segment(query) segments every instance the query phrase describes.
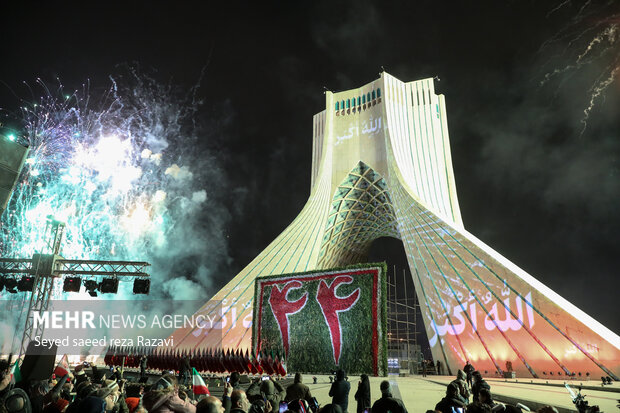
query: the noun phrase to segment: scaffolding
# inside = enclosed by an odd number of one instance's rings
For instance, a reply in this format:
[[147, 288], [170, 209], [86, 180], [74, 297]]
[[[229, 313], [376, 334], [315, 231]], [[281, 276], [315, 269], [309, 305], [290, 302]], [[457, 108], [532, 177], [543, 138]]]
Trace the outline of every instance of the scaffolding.
[[[34, 277], [33, 287], [28, 301], [23, 294], [22, 300], [11, 300], [8, 309], [18, 315], [17, 323], [22, 323], [21, 317], [27, 300], [28, 302], [28, 309], [25, 316], [25, 325], [19, 349], [19, 356], [25, 355], [28, 344], [36, 337], [43, 335], [44, 324], [35, 325], [33, 314], [47, 311], [54, 291], [54, 280], [66, 276], [94, 278], [102, 277], [121, 278], [148, 278], [147, 267], [151, 265], [147, 262], [127, 261], [71, 260], [64, 259], [60, 253], [65, 224], [48, 216], [45, 232], [45, 244], [40, 253], [34, 254], [32, 258], [0, 258], [0, 275], [4, 278], [21, 275]], [[55, 284], [61, 292], [59, 283]]]
[[394, 265], [392, 272], [388, 271], [387, 284], [387, 326], [388, 348], [388, 369], [389, 373], [406, 374], [417, 374], [420, 367], [421, 351], [417, 339], [418, 333], [416, 320], [418, 316], [419, 306], [412, 279], [404, 270], [398, 271]]

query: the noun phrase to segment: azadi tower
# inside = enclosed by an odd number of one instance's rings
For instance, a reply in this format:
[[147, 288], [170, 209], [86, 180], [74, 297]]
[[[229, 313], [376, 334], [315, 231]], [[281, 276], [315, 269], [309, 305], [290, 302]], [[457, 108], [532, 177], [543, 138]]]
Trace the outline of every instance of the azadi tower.
[[326, 94], [326, 108], [313, 117], [313, 155], [310, 196], [300, 213], [286, 229], [199, 311], [211, 320], [203, 329], [177, 331], [173, 337], [178, 350], [210, 348], [250, 349], [254, 282], [256, 277], [338, 267], [363, 262], [374, 240], [381, 237], [395, 237], [403, 242], [434, 358], [442, 363], [452, 375], [469, 360], [478, 370], [492, 373], [513, 370], [521, 377], [594, 376], [608, 375], [617, 380], [620, 375], [620, 337], [577, 308], [478, 239], [464, 228], [459, 208], [451, 159], [444, 95], [435, 95], [433, 79], [426, 79], [405, 83], [384, 72], [380, 78], [356, 89]]

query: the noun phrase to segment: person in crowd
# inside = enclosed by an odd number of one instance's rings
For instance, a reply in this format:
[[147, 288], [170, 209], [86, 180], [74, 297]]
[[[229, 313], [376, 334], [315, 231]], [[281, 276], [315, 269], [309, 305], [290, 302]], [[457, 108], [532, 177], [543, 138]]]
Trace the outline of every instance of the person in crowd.
[[79, 407], [82, 401], [89, 396], [94, 395], [98, 388], [98, 386], [92, 383], [88, 380], [82, 382], [76, 386], [76, 395], [74, 401], [67, 407], [66, 413], [80, 413]]
[[472, 376], [474, 381], [472, 386], [472, 390], [473, 400], [475, 402], [479, 401], [479, 396], [480, 390], [485, 389], [490, 391], [490, 385], [483, 379], [479, 371], [473, 371]]
[[464, 371], [459, 369], [457, 372], [457, 378], [450, 383], [456, 385], [459, 391], [459, 395], [468, 403], [470, 394], [468, 386], [466, 380], [466, 375]]
[[143, 380], [147, 377], [146, 375], [146, 371], [148, 360], [146, 355], [142, 355], [140, 359], [140, 379]]
[[488, 405], [483, 403], [477, 402], [473, 402], [466, 407], [466, 412], [469, 413], [492, 413], [491, 407]]
[[69, 405], [69, 401], [65, 399], [59, 399], [54, 402], [49, 404], [43, 409], [43, 413], [64, 413]]
[[247, 394], [242, 390], [233, 390], [230, 398], [232, 406], [230, 413], [247, 413], [250, 407], [250, 403], [248, 399]]
[[233, 388], [230, 382], [227, 382], [224, 387], [224, 391], [221, 402], [225, 413], [230, 413], [232, 405], [231, 396], [232, 396]]
[[129, 410], [129, 413], [135, 413], [141, 405], [141, 401], [140, 397], [135, 397], [131, 396], [125, 398], [125, 402]]
[[248, 413], [275, 413], [275, 409], [272, 406], [270, 402], [266, 402], [263, 400], [255, 400], [250, 406]]
[[265, 376], [269, 378], [263, 380], [259, 377], [247, 388], [247, 396], [250, 402], [253, 404], [257, 401], [261, 400], [265, 401], [264, 407], [266, 412], [271, 409], [277, 410], [281, 401], [284, 401], [286, 391], [279, 382], [272, 380], [270, 376]]
[[106, 413], [106, 404], [105, 400], [95, 395], [91, 395], [83, 399], [79, 404], [77, 411], [81, 413]]
[[232, 387], [233, 390], [241, 390], [240, 379], [241, 379], [241, 375], [239, 372], [235, 371], [231, 373], [230, 378], [230, 383]]
[[186, 385], [189, 378], [191, 378], [192, 370], [190, 359], [189, 355], [187, 355], [181, 359], [179, 369], [179, 380], [181, 384]]
[[127, 398], [135, 398], [140, 399], [144, 393], [144, 388], [145, 390], [144, 384], [140, 383], [134, 383], [136, 382], [132, 383], [126, 383], [125, 386], [125, 393]]
[[380, 383], [380, 389], [382, 397], [373, 403], [372, 410], [371, 408], [372, 413], [408, 413], [406, 409], [402, 400], [393, 397], [390, 383], [386, 379]]
[[467, 360], [465, 365], [463, 368], [464, 373], [465, 371], [468, 386], [472, 389], [472, 380], [473, 376], [472, 375], [475, 370], [474, 366], [471, 364], [469, 360]]
[[129, 409], [125, 401], [125, 396], [124, 387], [125, 383], [124, 379], [119, 382], [112, 380], [106, 380], [103, 384], [101, 388], [96, 391], [97, 397], [102, 398], [105, 402], [105, 406], [106, 412], [119, 413], [129, 413]]
[[121, 368], [119, 367], [113, 368], [113, 367], [109, 370], [111, 370], [111, 374], [109, 378], [111, 380], [119, 381], [123, 379], [123, 374]]
[[[467, 412], [473, 411], [478, 413], [483, 412], [487, 413], [490, 412], [498, 412], [504, 410], [504, 406], [494, 402], [491, 394], [489, 390], [485, 388], [481, 388], [478, 393], [478, 399], [471, 404], [467, 406]], [[475, 380], [475, 374], [474, 377]]]
[[143, 406], [147, 409], [149, 413], [168, 413], [172, 412], [185, 413], [194, 413], [197, 408], [188, 400], [183, 400], [179, 395], [179, 388], [177, 380], [174, 375], [168, 374], [163, 376], [153, 385], [152, 389], [145, 393], [143, 397]]
[[73, 384], [76, 388], [81, 382], [86, 381], [90, 381], [90, 379], [88, 375], [87, 375], [85, 371], [85, 367], [89, 366], [90, 364], [85, 362], [84, 363], [79, 365], [75, 367], [74, 372], [74, 377], [75, 379]]
[[335, 404], [327, 404], [321, 408], [318, 413], [343, 413], [341, 408], [339, 405]]
[[482, 388], [479, 392], [478, 401], [481, 403], [487, 404], [488, 405], [493, 409], [496, 404], [493, 400], [490, 390], [486, 389], [487, 388]]
[[332, 403], [340, 406], [343, 412], [343, 413], [347, 413], [348, 405], [348, 400], [350, 389], [350, 383], [345, 380], [345, 372], [340, 368], [336, 373], [336, 378], [332, 385], [330, 389], [329, 394], [332, 398]]
[[27, 395], [23, 390], [18, 388], [14, 389], [11, 385], [11, 375], [9, 369], [11, 364], [6, 360], [0, 360], [0, 413], [11, 412], [15, 412], [24, 413], [31, 412], [31, 408], [30, 401]]
[[361, 374], [360, 380], [358, 384], [358, 388], [354, 396], [357, 403], [357, 413], [363, 413], [363, 410], [370, 409], [371, 405], [371, 399], [370, 384], [368, 376], [365, 374]]
[[60, 398], [64, 385], [74, 377], [71, 373], [61, 378], [54, 383], [54, 387], [50, 390], [49, 384], [46, 380], [32, 382], [31, 384], [29, 398], [30, 396], [31, 407], [33, 413], [41, 413], [44, 407]]
[[437, 360], [436, 365], [437, 371], [437, 375], [441, 375], [441, 364], [440, 360]]
[[547, 405], [540, 408], [535, 412], [540, 413], [558, 413], [558, 411], [555, 407], [548, 405]]
[[422, 363], [422, 373], [423, 377], [426, 377], [427, 373], [427, 360], [423, 360]]
[[302, 383], [302, 374], [298, 372], [295, 375], [294, 379], [294, 383], [290, 385], [286, 388], [286, 395], [284, 401], [288, 402], [301, 399], [311, 402], [312, 396], [310, 390], [308, 386]]
[[462, 398], [459, 393], [459, 389], [455, 383], [451, 382], [447, 387], [446, 391], [446, 395], [435, 407], [435, 411], [439, 411], [443, 413], [451, 413], [454, 411], [458, 411], [458, 409], [462, 409], [461, 412], [463, 412], [467, 404], [466, 399]]
[[196, 407], [196, 413], [224, 413], [224, 408], [220, 400], [213, 396], [207, 396], [198, 403]]

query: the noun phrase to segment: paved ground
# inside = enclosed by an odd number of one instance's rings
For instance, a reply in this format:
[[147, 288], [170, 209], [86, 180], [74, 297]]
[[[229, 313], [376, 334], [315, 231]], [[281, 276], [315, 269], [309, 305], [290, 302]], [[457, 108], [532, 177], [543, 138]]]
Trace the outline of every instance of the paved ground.
[[[564, 380], [528, 379], [506, 380], [502, 379], [486, 378], [487, 382], [491, 385], [491, 391], [498, 399], [502, 396], [512, 399], [516, 399], [534, 410], [536, 407], [535, 403], [547, 404], [559, 408], [560, 412], [576, 411], [568, 392], [563, 386]], [[432, 410], [445, 394], [445, 386], [454, 378], [447, 376], [429, 376], [425, 378], [418, 376], [404, 377], [390, 376], [386, 378], [392, 383], [395, 396], [400, 398], [404, 401], [409, 413], [424, 413], [428, 410]], [[615, 383], [610, 386], [601, 387], [600, 382], [575, 380], [568, 383], [576, 387], [583, 384], [582, 391], [590, 405], [598, 405], [603, 413], [618, 413], [617, 402], [620, 397], [620, 383]], [[312, 384], [312, 375], [304, 375], [303, 382], [309, 386], [313, 394], [322, 406], [332, 401], [328, 394], [331, 384], [327, 375], [317, 375], [318, 383]], [[359, 380], [359, 376], [350, 376], [351, 390], [349, 397], [349, 413], [356, 413], [356, 403], [354, 396]], [[384, 377], [370, 377], [372, 402], [380, 397], [379, 386]], [[214, 382], [210, 382], [209, 388], [214, 396], [220, 397], [223, 389]], [[290, 377], [283, 381], [284, 387], [293, 381]]]
[[[404, 401], [409, 413], [424, 413], [429, 409], [433, 410], [435, 405], [445, 394], [445, 385], [451, 381], [453, 377], [441, 376], [435, 376], [424, 378], [420, 376], [404, 377], [389, 376], [387, 379], [393, 384], [395, 396], [400, 398]], [[540, 385], [546, 381], [562, 385], [562, 380], [540, 380], [540, 384], [511, 381], [488, 379], [493, 394], [522, 399], [525, 405], [528, 405], [527, 401], [533, 401], [551, 405], [569, 410], [576, 410], [566, 389], [559, 387]], [[614, 413], [618, 411], [616, 406], [620, 393], [604, 391], [588, 390], [583, 389], [582, 392], [591, 405], [599, 405], [602, 411], [608, 413]], [[318, 384], [312, 384], [312, 375], [304, 375], [304, 382], [309, 385], [312, 393], [322, 406], [332, 400], [328, 395], [330, 384], [328, 376], [318, 376]], [[352, 376], [348, 378], [351, 383], [351, 391], [349, 397], [349, 413], [355, 412], [356, 406], [354, 395], [360, 378]], [[372, 401], [380, 397], [379, 384], [386, 378], [376, 377], [370, 377]], [[614, 390], [620, 392], [620, 389], [616, 383]], [[577, 385], [582, 382], [576, 381]], [[585, 386], [588, 382], [583, 382]]]

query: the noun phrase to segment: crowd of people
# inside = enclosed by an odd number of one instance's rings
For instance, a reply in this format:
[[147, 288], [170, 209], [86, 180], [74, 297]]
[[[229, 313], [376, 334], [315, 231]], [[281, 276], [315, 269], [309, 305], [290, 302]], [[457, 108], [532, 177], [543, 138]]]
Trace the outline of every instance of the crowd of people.
[[[446, 390], [446, 395], [438, 402], [433, 410], [430, 410], [426, 413], [521, 413], [529, 408], [522, 405], [514, 405], [499, 403], [494, 400], [491, 391], [491, 387], [487, 381], [485, 381], [480, 372], [475, 369], [468, 360], [462, 370], [458, 370], [456, 378], [447, 385]], [[557, 413], [556, 409], [550, 406], [546, 406], [538, 411], [538, 413]]]
[[[170, 372], [157, 377], [151, 385], [142, 365], [140, 376], [134, 376], [134, 381], [126, 380], [121, 369], [98, 369], [93, 365], [88, 373], [85, 365], [79, 365], [61, 377], [52, 376], [46, 380], [15, 380], [7, 360], [0, 360], [0, 413], [140, 413], [144, 412], [161, 413], [253, 413], [279, 413], [348, 413], [351, 385], [344, 371], [338, 370], [328, 392], [332, 402], [321, 407], [307, 385], [303, 383], [301, 373], [294, 374], [293, 384], [283, 387], [279, 378], [261, 374], [250, 382], [246, 389], [241, 387], [241, 372], [233, 372], [226, 380], [221, 398], [214, 397], [207, 391], [197, 395], [191, 383], [187, 385], [183, 371], [178, 371], [176, 375]], [[521, 413], [520, 407], [501, 404], [494, 401], [490, 386], [469, 362], [446, 387], [446, 395], [428, 413]], [[361, 374], [354, 397], [356, 404], [356, 413], [408, 413], [402, 400], [394, 396], [390, 381], [385, 380], [379, 385], [380, 397], [373, 402], [369, 377]], [[552, 413], [550, 408], [543, 413]]]

